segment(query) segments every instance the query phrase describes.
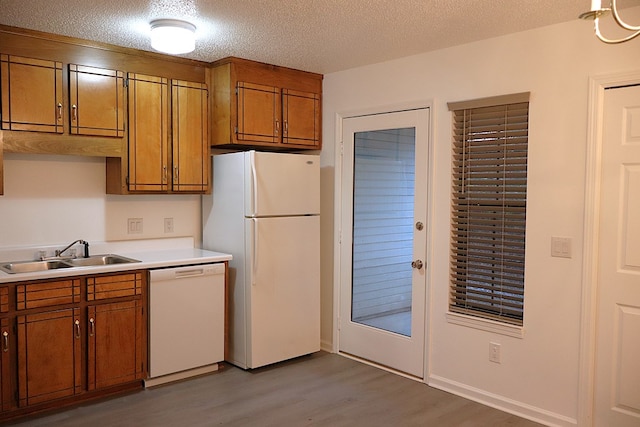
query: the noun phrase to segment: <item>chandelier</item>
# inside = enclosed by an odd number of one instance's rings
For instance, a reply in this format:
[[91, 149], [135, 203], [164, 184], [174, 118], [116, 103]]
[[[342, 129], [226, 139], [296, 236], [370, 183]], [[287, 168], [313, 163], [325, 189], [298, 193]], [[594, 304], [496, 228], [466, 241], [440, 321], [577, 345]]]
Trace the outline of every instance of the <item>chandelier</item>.
[[[617, 9], [616, 0], [611, 0], [610, 7], [602, 7], [602, 0], [591, 0], [591, 10], [580, 15], [579, 18], [584, 20], [593, 19], [594, 21], [594, 28], [596, 36], [603, 42], [610, 44], [616, 44], [628, 41], [640, 35], [640, 26], [636, 26], [630, 25], [623, 21], [620, 16]], [[625, 37], [618, 39], [610, 39], [603, 36], [600, 30], [599, 21], [600, 17], [605, 15], [610, 12], [611, 12], [615, 21], [619, 26], [632, 33]]]

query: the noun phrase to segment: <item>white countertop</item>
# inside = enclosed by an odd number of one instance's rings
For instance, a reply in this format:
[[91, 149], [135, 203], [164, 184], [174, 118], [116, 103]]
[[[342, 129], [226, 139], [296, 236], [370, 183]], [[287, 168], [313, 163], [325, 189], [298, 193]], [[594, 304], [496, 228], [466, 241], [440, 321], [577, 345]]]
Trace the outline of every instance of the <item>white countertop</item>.
[[[93, 274], [148, 269], [222, 262], [231, 260], [232, 256], [228, 254], [194, 248], [182, 248], [171, 249], [129, 251], [103, 252], [102, 254], [111, 253], [138, 260], [141, 262], [87, 267], [72, 267], [29, 273], [10, 274], [0, 270], [0, 283], [9, 283], [18, 281], [35, 280]], [[91, 252], [92, 256], [101, 254]]]

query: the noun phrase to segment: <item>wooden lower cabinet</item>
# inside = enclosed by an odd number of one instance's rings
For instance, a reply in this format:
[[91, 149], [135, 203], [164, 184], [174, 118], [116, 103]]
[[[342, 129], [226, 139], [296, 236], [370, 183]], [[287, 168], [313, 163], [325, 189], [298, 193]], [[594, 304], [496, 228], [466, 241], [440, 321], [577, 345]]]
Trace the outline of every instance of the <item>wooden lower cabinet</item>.
[[11, 369], [11, 350], [14, 342], [11, 324], [9, 318], [0, 318], [0, 340], [1, 340], [0, 355], [0, 413], [10, 410], [15, 406], [13, 389], [14, 391], [14, 382]]
[[144, 360], [143, 341], [144, 336], [143, 323], [143, 310], [142, 301], [138, 300], [88, 306], [88, 389], [93, 390], [144, 379], [146, 361]]
[[82, 392], [82, 332], [79, 309], [64, 309], [21, 316], [17, 316], [18, 360], [18, 382], [19, 386], [18, 401], [18, 406], [23, 407], [51, 400], [75, 395]]
[[147, 342], [146, 297], [147, 271], [127, 272], [15, 283], [0, 287], [0, 423], [5, 420], [86, 400], [142, 387], [142, 381], [147, 375]]

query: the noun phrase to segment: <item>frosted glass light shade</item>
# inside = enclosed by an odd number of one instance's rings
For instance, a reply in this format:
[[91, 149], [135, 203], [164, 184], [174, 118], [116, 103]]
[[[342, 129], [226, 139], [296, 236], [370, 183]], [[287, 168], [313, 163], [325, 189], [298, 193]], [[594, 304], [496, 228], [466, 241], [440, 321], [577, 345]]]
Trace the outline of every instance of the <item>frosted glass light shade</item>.
[[195, 27], [194, 25], [184, 21], [168, 19], [163, 19], [150, 22], [151, 28], [151, 44], [152, 48], [158, 51], [170, 54], [181, 54], [191, 52], [195, 49]]

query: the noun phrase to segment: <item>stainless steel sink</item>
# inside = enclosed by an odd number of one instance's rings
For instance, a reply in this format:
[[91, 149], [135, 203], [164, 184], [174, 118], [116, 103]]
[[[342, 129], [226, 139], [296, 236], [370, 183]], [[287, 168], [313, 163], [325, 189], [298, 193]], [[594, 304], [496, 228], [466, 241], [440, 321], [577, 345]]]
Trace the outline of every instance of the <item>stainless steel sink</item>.
[[85, 258], [78, 258], [59, 260], [27, 261], [12, 262], [0, 264], [0, 270], [4, 271], [11, 274], [37, 272], [42, 271], [53, 270], [63, 268], [100, 266], [140, 262], [141, 261], [114, 254], [103, 254], [101, 255], [96, 255]]
[[118, 264], [129, 263], [133, 263], [139, 262], [141, 261], [113, 254], [105, 254], [101, 255], [95, 255], [85, 258], [76, 258], [63, 261], [75, 267], [92, 266], [100, 266]]
[[71, 265], [59, 260], [50, 260], [48, 261], [35, 261], [13, 262], [7, 263], [0, 265], [0, 269], [10, 274], [44, 271], [71, 267]]

